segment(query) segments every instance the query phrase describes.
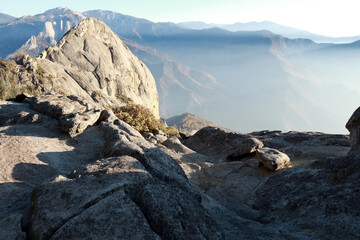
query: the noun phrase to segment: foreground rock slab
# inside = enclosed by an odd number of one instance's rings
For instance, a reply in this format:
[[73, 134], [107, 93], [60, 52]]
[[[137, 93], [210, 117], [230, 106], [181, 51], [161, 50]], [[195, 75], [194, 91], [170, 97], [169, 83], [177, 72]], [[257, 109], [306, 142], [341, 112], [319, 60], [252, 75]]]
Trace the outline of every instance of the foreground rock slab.
[[290, 158], [284, 153], [272, 148], [262, 147], [264, 148], [257, 149], [256, 151], [256, 155], [259, 160], [264, 166], [270, 170], [275, 171], [280, 169], [284, 167], [288, 164], [290, 163]]
[[1, 167], [0, 178], [0, 190], [1, 194], [0, 201], [0, 239], [26, 239], [26, 233], [22, 231], [20, 222], [23, 217], [25, 209], [31, 203], [31, 193], [33, 189], [49, 183], [59, 175], [67, 175], [82, 165], [99, 158], [105, 143], [101, 130], [97, 128], [89, 128], [79, 136], [72, 138], [60, 131], [57, 120], [31, 109], [28, 104], [22, 103], [0, 102], [0, 163]]
[[284, 229], [296, 231], [296, 229], [311, 233], [313, 239], [360, 239], [360, 206], [357, 201], [360, 197], [360, 184], [358, 180], [360, 176], [360, 159], [358, 155], [345, 157], [319, 160], [303, 168], [301, 166], [284, 169], [271, 176], [261, 184], [257, 188], [253, 195], [254, 208], [260, 210], [262, 217], [261, 222], [266, 223], [268, 227], [282, 225]]
[[[4, 126], [0, 126], [1, 152], [0, 161], [6, 168], [0, 177], [0, 188], [3, 196], [0, 200], [0, 239], [75, 239], [215, 239], [224, 239], [224, 232], [202, 206], [202, 197], [192, 187], [182, 169], [173, 158], [143, 138], [140, 133], [124, 122], [120, 120], [110, 111], [104, 110], [98, 113], [99, 124], [88, 128], [71, 139], [72, 132], [62, 133], [63, 126], [61, 122], [69, 116], [76, 115], [76, 111], [83, 105], [65, 96], [46, 95], [27, 101], [32, 106], [32, 110], [27, 103], [8, 103], [0, 104], [1, 113], [0, 122]], [[86, 125], [90, 118], [78, 118], [78, 123]]]

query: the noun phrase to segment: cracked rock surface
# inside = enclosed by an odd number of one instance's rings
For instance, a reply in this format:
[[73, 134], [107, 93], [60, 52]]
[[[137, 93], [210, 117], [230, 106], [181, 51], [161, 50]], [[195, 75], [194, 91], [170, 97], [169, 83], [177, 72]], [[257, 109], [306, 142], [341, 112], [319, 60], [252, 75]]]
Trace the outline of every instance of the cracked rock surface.
[[[6, 166], [7, 171], [2, 172], [2, 181], [0, 186], [5, 197], [1, 199], [1, 210], [0, 238], [14, 237], [14, 239], [130, 239], [224, 239], [224, 234], [215, 221], [207, 212], [201, 204], [201, 195], [192, 188], [184, 172], [174, 159], [143, 138], [141, 134], [106, 110], [101, 115], [102, 121], [99, 125], [89, 126], [84, 132], [73, 138], [64, 133], [54, 124], [51, 128], [39, 121], [30, 121], [25, 124], [18, 124], [22, 115], [38, 114], [40, 119], [46, 119], [46, 116], [31, 109], [27, 103], [9, 103], [5, 102], [0, 105], [3, 112], [13, 107], [29, 114], [16, 114], [1, 125], [1, 148], [6, 154], [1, 157], [2, 166]], [[70, 108], [66, 105], [56, 104], [62, 114], [58, 119], [72, 113], [65, 110], [79, 108]], [[59, 124], [59, 120], [51, 117], [51, 120]], [[42, 111], [52, 116], [53, 111]], [[47, 102], [52, 103], [51, 99], [48, 95]]]
[[[25, 99], [23, 103], [0, 102], [0, 162], [2, 170], [0, 177], [0, 239], [231, 239], [323, 239], [341, 236], [345, 239], [356, 239], [360, 237], [358, 225], [353, 224], [359, 222], [359, 158], [354, 155], [338, 158], [329, 156], [333, 151], [340, 155], [349, 151], [348, 136], [305, 133], [256, 132], [241, 137], [241, 139], [260, 139], [266, 147], [273, 147], [292, 155], [297, 166], [273, 172], [259, 165], [259, 161], [251, 155], [240, 159], [223, 159], [227, 154], [209, 154], [215, 147], [211, 145], [201, 145], [207, 155], [188, 149], [177, 139], [171, 139], [163, 144], [155, 144], [148, 141], [137, 131], [119, 119], [110, 110], [102, 110], [91, 120], [79, 118], [78, 122], [86, 125], [73, 137], [71, 131], [64, 131], [62, 120], [91, 110], [88, 105], [74, 98], [48, 95]], [[297, 164], [300, 158], [305, 163]]]

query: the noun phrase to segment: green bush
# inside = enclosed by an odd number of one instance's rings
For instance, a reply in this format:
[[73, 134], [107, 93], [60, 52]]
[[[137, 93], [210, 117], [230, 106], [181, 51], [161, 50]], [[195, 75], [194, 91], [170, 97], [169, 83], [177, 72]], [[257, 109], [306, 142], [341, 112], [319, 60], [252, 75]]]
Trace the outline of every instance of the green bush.
[[166, 137], [170, 137], [169, 138], [174, 136], [178, 137], [179, 135], [178, 129], [177, 128], [173, 126], [168, 126], [170, 127], [163, 127], [162, 131], [168, 136]]
[[132, 103], [128, 103], [126, 106], [118, 107], [113, 107], [111, 108], [117, 117], [127, 123], [140, 132], [153, 132], [156, 130], [161, 130], [169, 137], [175, 136], [179, 136], [179, 133], [176, 127], [168, 127], [161, 123], [159, 119], [156, 119], [149, 109], [141, 105]]
[[154, 116], [150, 111], [150, 110], [146, 108], [141, 105], [130, 103], [125, 106], [119, 107], [113, 107], [112, 109], [116, 116], [120, 119], [124, 121], [140, 132], [145, 132], [157, 130], [161, 129], [162, 127], [161, 123]]

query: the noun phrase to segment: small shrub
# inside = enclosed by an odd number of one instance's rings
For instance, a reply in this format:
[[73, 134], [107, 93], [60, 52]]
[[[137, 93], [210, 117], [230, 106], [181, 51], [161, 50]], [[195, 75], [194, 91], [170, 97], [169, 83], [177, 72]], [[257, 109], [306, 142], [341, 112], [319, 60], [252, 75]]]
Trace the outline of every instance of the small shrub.
[[128, 103], [126, 106], [118, 107], [112, 107], [113, 111], [118, 118], [124, 121], [140, 132], [153, 132], [156, 130], [162, 130], [169, 137], [175, 136], [179, 136], [179, 133], [176, 127], [167, 127], [163, 124], [157, 119], [155, 117], [148, 108], [144, 107], [144, 106], [132, 103]]
[[151, 131], [158, 130], [162, 128], [162, 126], [158, 119], [156, 119], [154, 115], [150, 112], [150, 110], [140, 105], [131, 103], [125, 106], [121, 107], [113, 107], [112, 109], [117, 117], [127, 123], [140, 132]]
[[163, 127], [162, 130], [169, 138], [174, 136], [178, 137], [179, 135], [178, 129], [174, 126], [169, 126], [171, 127]]
[[129, 103], [134, 101], [129, 97], [126, 96], [122, 94], [116, 94], [116, 97], [125, 103]]

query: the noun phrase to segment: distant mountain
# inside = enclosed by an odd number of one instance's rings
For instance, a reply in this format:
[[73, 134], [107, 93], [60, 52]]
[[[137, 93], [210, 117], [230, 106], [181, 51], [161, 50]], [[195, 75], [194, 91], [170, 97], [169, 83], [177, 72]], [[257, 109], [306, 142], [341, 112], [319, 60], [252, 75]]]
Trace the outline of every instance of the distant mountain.
[[54, 46], [61, 37], [74, 26], [80, 23], [85, 17], [80, 13], [74, 12], [66, 8], [59, 7], [59, 8], [49, 10], [41, 14], [33, 16], [26, 16], [16, 19], [5, 25], [0, 25], [0, 56], [3, 58], [10, 58], [21, 52], [32, 55], [36, 55], [48, 46]]
[[337, 38], [324, 36], [312, 33], [311, 32], [298, 29], [291, 27], [278, 24], [270, 21], [254, 22], [242, 23], [240, 22], [232, 24], [209, 24], [202, 22], [198, 22], [186, 22], [178, 23], [178, 25], [185, 28], [194, 29], [207, 29], [216, 27], [235, 32], [238, 31], [257, 31], [266, 30], [283, 36], [289, 38], [294, 39], [298, 38], [309, 39], [319, 43], [350, 43], [355, 41], [360, 40], [360, 36], [348, 37], [341, 37]]
[[147, 44], [151, 42], [157, 41], [165, 36], [174, 36], [189, 31], [180, 27], [173, 23], [155, 23], [145, 19], [137, 18], [130, 16], [110, 11], [98, 10], [94, 10], [82, 13], [87, 17], [91, 17], [99, 19], [106, 23], [110, 28], [120, 36], [124, 38], [132, 40], [142, 44]]
[[176, 126], [180, 132], [187, 132], [196, 131], [208, 126], [216, 127], [220, 127], [219, 126], [211, 122], [201, 118], [191, 113], [183, 113], [183, 114], [171, 117], [172, 118], [166, 119], [166, 123], [170, 126]]
[[0, 24], [5, 24], [17, 18], [14, 17], [3, 13], [2, 13], [0, 13]]

